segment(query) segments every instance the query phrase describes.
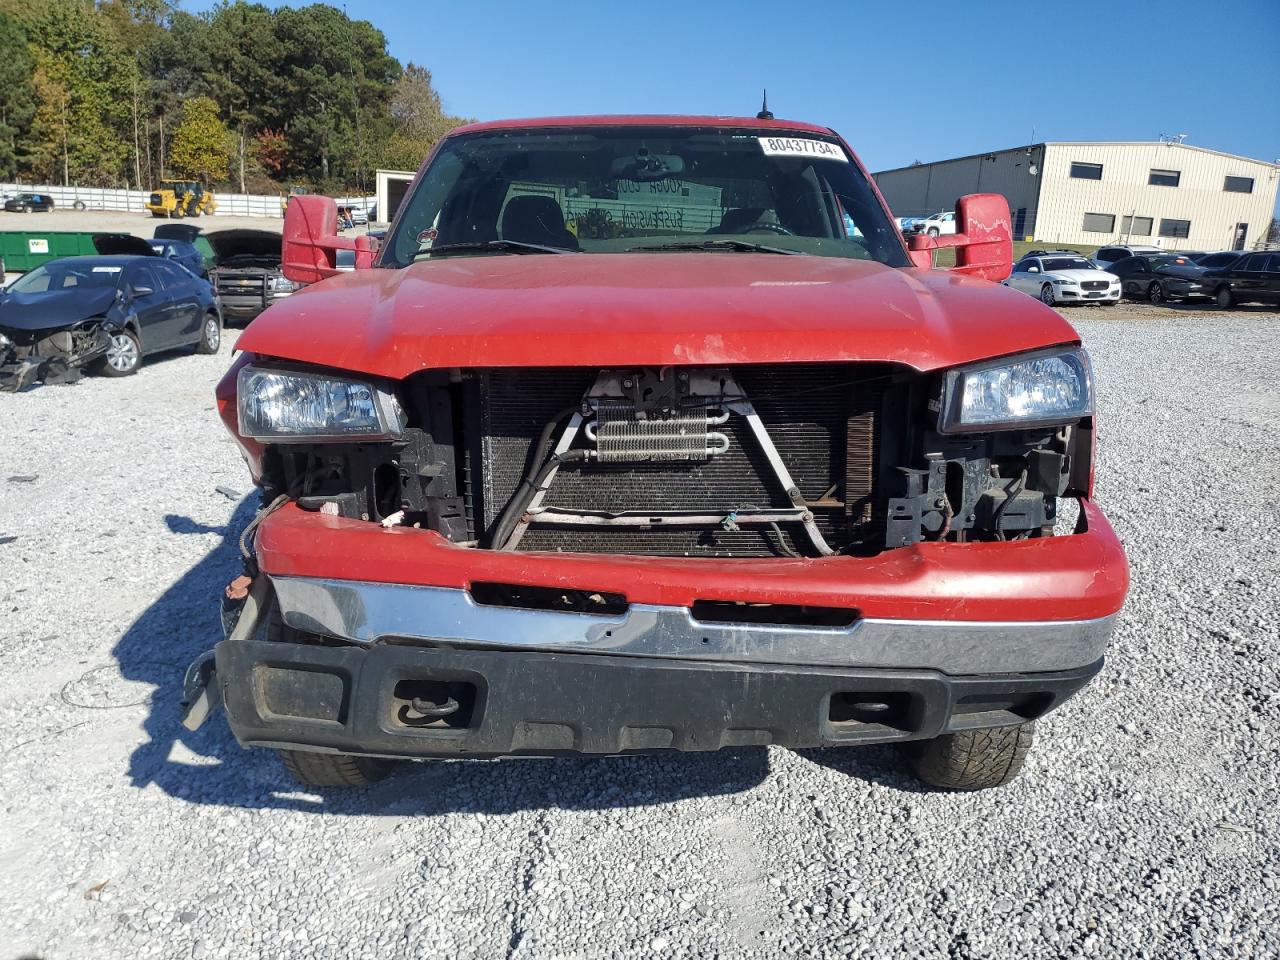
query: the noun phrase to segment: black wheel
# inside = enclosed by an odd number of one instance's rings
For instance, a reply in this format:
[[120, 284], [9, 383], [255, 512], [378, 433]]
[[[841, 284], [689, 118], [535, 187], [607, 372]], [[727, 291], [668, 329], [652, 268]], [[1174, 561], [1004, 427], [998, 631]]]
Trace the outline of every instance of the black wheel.
[[175, 207], [171, 215], [174, 219], [182, 219], [184, 216], [184, 211], [179, 207]]
[[930, 786], [948, 790], [971, 791], [1001, 786], [1017, 778], [1034, 740], [1034, 721], [1014, 726], [976, 730], [945, 735], [929, 740], [903, 744], [917, 777]]
[[394, 767], [394, 762], [385, 759], [342, 754], [315, 753], [302, 751], [277, 750], [285, 768], [296, 780], [305, 785], [318, 787], [363, 786], [384, 779]]
[[1221, 309], [1230, 309], [1235, 303], [1232, 293], [1229, 287], [1225, 286], [1220, 286], [1215, 293], [1215, 301], [1217, 306]]
[[939, 229], [935, 227], [930, 227], [927, 231], [928, 235], [936, 238], [939, 234]]
[[117, 330], [110, 335], [111, 342], [106, 354], [97, 364], [96, 372], [104, 376], [116, 378], [134, 374], [141, 364], [142, 354], [138, 337], [131, 330]]
[[73, 204], [73, 209], [79, 211], [83, 211], [87, 209], [85, 202], [81, 200], [76, 200]]
[[1149, 287], [1147, 292], [1149, 302], [1153, 304], [1162, 304], [1166, 300], [1162, 286], [1158, 282], [1154, 282]]
[[1055, 299], [1051, 284], [1045, 283], [1041, 289], [1039, 299], [1045, 304], [1052, 307], [1055, 303]]
[[216, 313], [210, 312], [205, 315], [201, 332], [201, 337], [197, 344], [196, 350], [197, 354], [216, 354], [220, 348], [221, 338], [221, 324]]

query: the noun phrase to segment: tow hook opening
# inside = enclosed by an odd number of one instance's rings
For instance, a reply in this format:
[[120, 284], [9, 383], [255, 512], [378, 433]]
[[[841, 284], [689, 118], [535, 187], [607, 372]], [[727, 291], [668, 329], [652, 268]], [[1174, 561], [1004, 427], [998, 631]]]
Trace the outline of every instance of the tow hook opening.
[[393, 717], [399, 726], [414, 728], [464, 729], [471, 726], [477, 697], [476, 685], [462, 681], [446, 681], [415, 678], [401, 680], [396, 683], [393, 693]]
[[833, 693], [830, 699], [828, 718], [833, 727], [843, 730], [876, 727], [905, 732], [915, 731], [919, 727], [918, 712], [914, 708], [912, 694], [906, 691], [892, 691], [880, 692], [856, 691]]

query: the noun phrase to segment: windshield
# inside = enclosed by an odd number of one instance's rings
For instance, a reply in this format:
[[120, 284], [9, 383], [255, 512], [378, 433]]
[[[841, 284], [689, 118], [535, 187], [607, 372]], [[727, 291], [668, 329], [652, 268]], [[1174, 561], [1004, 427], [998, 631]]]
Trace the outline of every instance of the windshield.
[[1096, 269], [1095, 265], [1087, 259], [1080, 257], [1072, 257], [1068, 258], [1056, 258], [1044, 260], [1044, 268], [1046, 272], [1051, 272], [1069, 270], [1089, 270]]
[[36, 293], [72, 289], [115, 287], [122, 269], [119, 265], [87, 265], [80, 263], [54, 261], [38, 266], [24, 274], [6, 288], [13, 293]]
[[1194, 266], [1193, 262], [1187, 257], [1180, 255], [1165, 255], [1150, 258], [1151, 265], [1155, 268], [1163, 267], [1182, 266]]
[[473, 245], [455, 254], [579, 251], [590, 253], [635, 253], [671, 246], [719, 251], [749, 250], [754, 244], [791, 253], [873, 260], [896, 266], [910, 265], [901, 240], [861, 171], [835, 138], [716, 127], [629, 127], [499, 130], [446, 139], [408, 201], [380, 262], [385, 266], [403, 266], [456, 244]]

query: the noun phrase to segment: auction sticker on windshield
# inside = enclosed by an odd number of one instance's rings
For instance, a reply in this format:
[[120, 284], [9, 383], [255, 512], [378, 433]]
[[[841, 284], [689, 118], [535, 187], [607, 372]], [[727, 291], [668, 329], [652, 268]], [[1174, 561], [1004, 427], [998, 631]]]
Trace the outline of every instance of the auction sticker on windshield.
[[758, 140], [764, 154], [770, 156], [789, 156], [812, 157], [849, 162], [849, 158], [839, 146], [830, 142], [803, 138], [759, 137]]

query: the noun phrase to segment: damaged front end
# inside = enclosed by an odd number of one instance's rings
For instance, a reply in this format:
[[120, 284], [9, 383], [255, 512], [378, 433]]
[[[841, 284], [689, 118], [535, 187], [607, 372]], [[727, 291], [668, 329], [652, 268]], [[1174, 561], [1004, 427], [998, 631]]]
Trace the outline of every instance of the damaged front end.
[[15, 392], [38, 381], [48, 384], [71, 383], [79, 380], [84, 368], [104, 357], [111, 345], [111, 328], [101, 317], [78, 322], [61, 328], [40, 330], [0, 328], [0, 390]]
[[[1088, 496], [1092, 439], [1092, 404], [1079, 405], [1047, 419], [966, 425], [947, 418], [957, 390], [950, 373], [924, 374], [892, 363], [742, 365], [717, 367], [508, 369], [427, 371], [400, 383], [370, 386], [370, 406], [394, 411], [375, 437], [264, 436], [263, 483], [269, 497], [286, 495], [303, 508], [344, 517], [432, 529], [456, 544], [490, 550], [714, 558], [868, 556], [926, 541], [1000, 541], [1051, 536], [1060, 498]], [[242, 388], [259, 381], [251, 371], [240, 375]]]

